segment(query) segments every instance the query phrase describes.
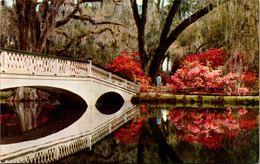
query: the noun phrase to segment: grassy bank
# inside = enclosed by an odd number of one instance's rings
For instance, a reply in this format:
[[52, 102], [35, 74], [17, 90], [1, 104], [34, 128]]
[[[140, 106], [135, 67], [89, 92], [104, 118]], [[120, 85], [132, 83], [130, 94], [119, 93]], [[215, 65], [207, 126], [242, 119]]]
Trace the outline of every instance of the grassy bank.
[[0, 94], [0, 103], [5, 103], [6, 102], [6, 98], [7, 99], [14, 94], [14, 91], [3, 91], [5, 92], [1, 91]]
[[179, 104], [195, 105], [200, 104], [207, 104], [225, 106], [259, 106], [259, 96], [224, 96], [198, 95], [177, 95], [167, 94], [157, 95], [153, 94], [149, 95], [144, 94], [140, 94], [134, 97], [133, 96], [132, 102], [136, 104], [139, 103], [158, 103]]
[[[0, 92], [0, 104], [10, 103], [9, 101], [12, 96], [15, 96], [16, 90], [17, 89], [12, 89], [8, 90], [5, 90]], [[40, 100], [43, 101], [47, 104], [56, 105], [60, 105], [59, 101], [51, 95], [49, 93], [42, 91], [38, 90], [38, 95], [39, 93], [46, 99]], [[26, 100], [29, 101], [31, 100]], [[37, 101], [39, 100], [34, 100]], [[32, 101], [34, 101], [33, 99]]]

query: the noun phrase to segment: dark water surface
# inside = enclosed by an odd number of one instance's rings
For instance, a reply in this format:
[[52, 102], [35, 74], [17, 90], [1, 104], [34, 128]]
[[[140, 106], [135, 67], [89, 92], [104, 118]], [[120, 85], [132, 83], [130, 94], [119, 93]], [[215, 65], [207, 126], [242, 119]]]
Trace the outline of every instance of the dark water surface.
[[59, 131], [67, 127], [79, 119], [85, 111], [86, 111], [87, 107], [71, 107], [59, 105], [51, 105], [44, 102], [29, 101], [27, 102], [16, 102], [13, 104], [1, 104], [1, 144], [8, 144], [37, 139], [51, 134]]
[[105, 162], [122, 163], [259, 163], [259, 107], [184, 107], [182, 106], [178, 107], [170, 105], [148, 105], [140, 105], [140, 117], [135, 119], [126, 125], [96, 144], [91, 150], [87, 150], [80, 152], [65, 159], [58, 161], [60, 163], [101, 163]]
[[[144, 105], [139, 105], [140, 116], [136, 118], [107, 137], [93, 146], [91, 150], [85, 150], [56, 162], [57, 163], [105, 163], [109, 162], [118, 163], [259, 163], [259, 107], [214, 107], [204, 104], [200, 107], [194, 105], [191, 107], [180, 105], [160, 105], [146, 104]], [[87, 109], [87, 107], [79, 108], [49, 105], [44, 103], [27, 102], [25, 103], [17, 103], [12, 106], [5, 104], [1, 104], [1, 144], [13, 143], [36, 139], [51, 134], [67, 127], [77, 120]]]

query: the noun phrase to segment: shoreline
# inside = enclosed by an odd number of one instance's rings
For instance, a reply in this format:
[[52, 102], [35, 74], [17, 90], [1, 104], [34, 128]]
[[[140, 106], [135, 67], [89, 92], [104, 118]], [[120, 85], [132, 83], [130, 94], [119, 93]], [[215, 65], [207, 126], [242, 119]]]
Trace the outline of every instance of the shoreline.
[[259, 96], [229, 96], [209, 95], [186, 95], [162, 94], [158, 95], [154, 94], [149, 94], [143, 93], [132, 97], [132, 104], [155, 103], [178, 104], [182, 103], [183, 104], [193, 105], [194, 104], [199, 104], [198, 107], [201, 104], [209, 104], [221, 106], [229, 105], [236, 106], [251, 106], [256, 107], [254, 106], [259, 106]]

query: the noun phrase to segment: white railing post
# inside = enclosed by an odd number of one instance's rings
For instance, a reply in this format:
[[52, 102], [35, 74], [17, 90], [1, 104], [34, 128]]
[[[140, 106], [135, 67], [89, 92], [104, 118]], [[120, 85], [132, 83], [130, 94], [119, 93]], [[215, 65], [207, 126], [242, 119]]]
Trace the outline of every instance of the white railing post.
[[90, 59], [88, 59], [89, 64], [88, 65], [88, 75], [91, 76], [92, 76], [92, 70], [91, 72], [92, 66], [92, 60]]
[[6, 60], [5, 62], [6, 54], [7, 52], [2, 51], [1, 54], [1, 62], [0, 60], [1, 66], [1, 72], [5, 72]]
[[124, 116], [124, 120], [126, 124], [127, 121], [127, 112]]
[[112, 126], [110, 122], [109, 127], [109, 134], [111, 134], [112, 130]]
[[92, 135], [93, 134], [89, 135], [88, 143], [90, 144], [88, 144], [91, 151], [92, 147], [92, 142], [91, 144], [92, 140]]
[[127, 88], [127, 80], [125, 78], [124, 83], [124, 87]]
[[109, 74], [108, 81], [111, 82], [112, 82], [112, 73], [110, 71]]

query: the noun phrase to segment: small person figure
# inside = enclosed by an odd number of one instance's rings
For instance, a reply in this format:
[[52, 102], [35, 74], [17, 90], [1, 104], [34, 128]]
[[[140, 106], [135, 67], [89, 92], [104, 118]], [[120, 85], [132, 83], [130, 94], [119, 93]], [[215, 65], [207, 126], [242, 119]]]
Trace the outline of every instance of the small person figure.
[[156, 79], [157, 85], [157, 89], [156, 93], [159, 94], [157, 93], [161, 91], [161, 84], [162, 86], [161, 78], [161, 74], [159, 74]]

